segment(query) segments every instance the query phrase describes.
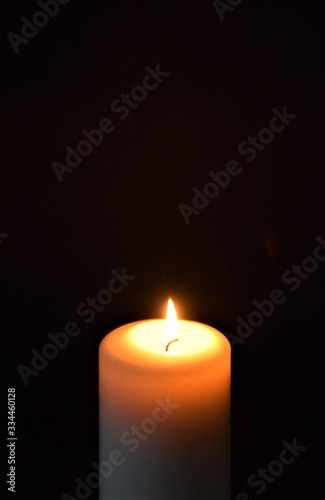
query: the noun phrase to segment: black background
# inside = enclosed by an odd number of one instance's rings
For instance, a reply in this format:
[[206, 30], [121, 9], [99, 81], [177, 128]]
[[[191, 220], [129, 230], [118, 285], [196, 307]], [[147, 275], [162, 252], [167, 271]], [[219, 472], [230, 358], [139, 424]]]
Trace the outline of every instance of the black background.
[[[0, 239], [2, 307], [1, 331], [3, 378], [2, 406], [5, 415], [7, 387], [16, 387], [17, 427], [17, 493], [9, 498], [60, 499], [64, 492], [74, 495], [76, 476], [85, 479], [98, 452], [97, 352], [100, 341], [110, 330], [129, 321], [162, 316], [168, 296], [174, 297], [181, 317], [210, 324], [235, 335], [238, 315], [245, 319], [256, 308], [252, 302], [268, 299], [274, 288], [282, 289], [287, 299], [241, 344], [235, 344], [232, 361], [232, 475], [233, 499], [243, 490], [253, 499], [323, 499], [324, 436], [323, 425], [324, 286], [325, 262], [294, 292], [280, 280], [284, 272], [313, 254], [317, 237], [325, 238], [322, 79], [325, 4], [321, 1], [283, 2], [244, 0], [221, 20], [211, 1], [73, 1], [61, 6], [58, 14], [15, 53], [6, 35], [11, 32], [21, 35], [23, 15], [30, 19], [39, 8], [37, 2], [12, 0], [2, 7], [1, 206], [0, 233], [9, 235]], [[117, 128], [71, 173], [65, 173], [60, 184], [50, 164], [54, 161], [64, 162], [67, 144], [74, 148], [82, 138], [81, 130], [96, 128], [103, 117], [110, 117]], [[82, 332], [37, 376], [31, 376], [26, 388], [16, 368], [20, 363], [30, 367], [32, 348], [40, 351], [48, 341], [47, 334], [61, 332], [68, 321], [76, 321]], [[223, 170], [230, 159], [236, 159], [244, 170], [186, 225], [177, 206], [181, 203], [191, 204], [195, 187], [201, 190], [209, 179], [208, 172]], [[283, 440], [294, 440], [307, 449], [260, 495], [246, 483], [249, 475], [278, 457]], [[123, 269], [136, 278], [88, 324], [75, 313], [78, 304], [107, 286], [112, 269]], [[268, 125], [275, 109], [284, 109], [297, 117], [250, 163], [237, 150], [238, 144]], [[111, 102], [141, 83], [148, 65], [155, 69], [157, 64], [170, 75], [122, 120], [110, 110]], [[6, 462], [7, 423], [3, 423], [1, 451]], [[8, 467], [5, 462], [2, 471], [3, 487]]]

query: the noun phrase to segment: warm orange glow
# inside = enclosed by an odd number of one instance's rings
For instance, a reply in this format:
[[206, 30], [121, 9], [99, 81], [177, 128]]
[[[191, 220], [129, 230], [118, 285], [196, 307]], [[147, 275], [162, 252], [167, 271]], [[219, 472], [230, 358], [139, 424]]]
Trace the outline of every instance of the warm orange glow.
[[169, 299], [168, 302], [166, 320], [166, 329], [164, 341], [165, 343], [165, 348], [167, 352], [170, 343], [174, 341], [177, 341], [179, 337], [178, 326], [178, 320], [175, 308], [171, 299]]

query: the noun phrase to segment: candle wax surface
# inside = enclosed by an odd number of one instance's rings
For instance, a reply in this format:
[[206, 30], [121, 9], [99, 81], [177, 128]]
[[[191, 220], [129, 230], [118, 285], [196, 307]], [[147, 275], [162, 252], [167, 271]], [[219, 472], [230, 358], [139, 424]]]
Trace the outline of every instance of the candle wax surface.
[[178, 340], [171, 343], [166, 352], [166, 346], [169, 340], [165, 341], [165, 336], [167, 324], [166, 320], [158, 319], [135, 322], [116, 329], [106, 336], [103, 340], [101, 346], [102, 351], [110, 353], [110, 360], [112, 357], [119, 363], [136, 366], [146, 366], [151, 365], [157, 367], [179, 366], [200, 364], [224, 355], [225, 351], [230, 351], [230, 345], [226, 337], [212, 327], [196, 322], [184, 320], [178, 320]]
[[[100, 420], [100, 463], [108, 464], [116, 450], [121, 455], [121, 465], [111, 465], [112, 474], [100, 485], [100, 500], [196, 500], [201, 499], [230, 500], [230, 370], [231, 352], [230, 343], [224, 335], [210, 326], [188, 320], [177, 320], [177, 327], [165, 338], [167, 320], [155, 319], [126, 324], [109, 333], [101, 342], [99, 356]], [[165, 347], [174, 337], [179, 339], [171, 343], [167, 352]]]

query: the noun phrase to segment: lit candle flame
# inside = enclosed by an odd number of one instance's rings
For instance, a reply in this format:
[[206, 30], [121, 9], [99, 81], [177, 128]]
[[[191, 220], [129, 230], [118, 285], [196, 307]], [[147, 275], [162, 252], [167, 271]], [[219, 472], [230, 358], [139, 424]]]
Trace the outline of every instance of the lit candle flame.
[[166, 321], [165, 344], [165, 348], [167, 352], [170, 345], [170, 344], [179, 340], [178, 325], [178, 323], [177, 316], [175, 308], [171, 299], [168, 300], [168, 301]]

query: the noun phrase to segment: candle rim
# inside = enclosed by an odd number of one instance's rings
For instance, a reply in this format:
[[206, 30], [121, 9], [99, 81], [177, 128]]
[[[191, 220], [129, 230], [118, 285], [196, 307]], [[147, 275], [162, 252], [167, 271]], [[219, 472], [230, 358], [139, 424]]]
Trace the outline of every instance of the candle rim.
[[[99, 350], [104, 356], [109, 363], [118, 364], [125, 369], [141, 369], [144, 371], [153, 369], [157, 372], [160, 371], [164, 372], [170, 369], [183, 371], [187, 369], [192, 370], [196, 367], [201, 367], [206, 364], [219, 362], [223, 364], [223, 357], [231, 354], [231, 347], [227, 338], [218, 330], [210, 325], [190, 320], [178, 320], [181, 325], [188, 325], [202, 327], [212, 333], [214, 337], [214, 344], [212, 348], [190, 353], [166, 352], [162, 348], [161, 352], [153, 352], [135, 344], [130, 345], [130, 340], [129, 335], [131, 330], [142, 324], [147, 325], [154, 323], [165, 324], [166, 320], [159, 318], [153, 318], [129, 323], [116, 328], [107, 334], [100, 343]], [[131, 356], [134, 351], [135, 357]]]

